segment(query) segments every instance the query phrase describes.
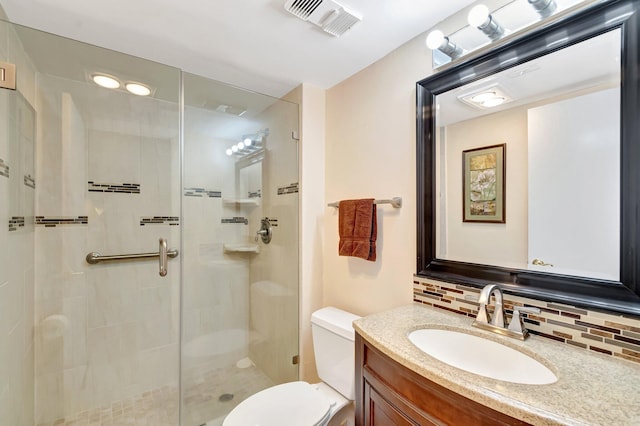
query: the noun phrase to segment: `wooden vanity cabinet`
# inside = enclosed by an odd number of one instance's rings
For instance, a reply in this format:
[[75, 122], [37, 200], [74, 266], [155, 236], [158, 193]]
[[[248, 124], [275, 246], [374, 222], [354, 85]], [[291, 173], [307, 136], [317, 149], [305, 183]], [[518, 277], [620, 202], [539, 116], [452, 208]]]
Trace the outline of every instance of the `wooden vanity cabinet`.
[[356, 367], [356, 426], [427, 425], [522, 425], [529, 424], [503, 414], [458, 394], [425, 378], [401, 365], [378, 350], [356, 333], [355, 343]]

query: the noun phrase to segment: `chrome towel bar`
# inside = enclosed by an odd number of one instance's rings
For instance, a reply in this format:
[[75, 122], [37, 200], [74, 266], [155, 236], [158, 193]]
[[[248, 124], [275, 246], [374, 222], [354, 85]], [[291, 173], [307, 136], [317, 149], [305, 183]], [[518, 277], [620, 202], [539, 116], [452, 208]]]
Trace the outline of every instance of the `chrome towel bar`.
[[[402, 198], [400, 197], [394, 197], [391, 199], [386, 199], [374, 200], [374, 204], [390, 204], [395, 208], [400, 208], [402, 205]], [[339, 206], [339, 202], [333, 202], [328, 204], [326, 206], [338, 208]]]

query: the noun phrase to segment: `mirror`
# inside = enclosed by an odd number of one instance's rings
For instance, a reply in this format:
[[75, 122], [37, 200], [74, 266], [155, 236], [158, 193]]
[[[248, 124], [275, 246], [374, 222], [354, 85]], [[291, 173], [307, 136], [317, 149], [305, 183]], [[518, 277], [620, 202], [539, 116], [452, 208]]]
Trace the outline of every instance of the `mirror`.
[[637, 4], [632, 1], [618, 1], [591, 8], [517, 40], [511, 40], [484, 54], [417, 83], [418, 111], [418, 275], [446, 281], [481, 286], [489, 282], [500, 282], [507, 291], [525, 296], [626, 313], [640, 314], [640, 301], [635, 286], [640, 260], [635, 249], [638, 236], [635, 212], [638, 200], [635, 165], [640, 163], [637, 144], [638, 126], [631, 117], [637, 117], [638, 60], [637, 56], [638, 22]]

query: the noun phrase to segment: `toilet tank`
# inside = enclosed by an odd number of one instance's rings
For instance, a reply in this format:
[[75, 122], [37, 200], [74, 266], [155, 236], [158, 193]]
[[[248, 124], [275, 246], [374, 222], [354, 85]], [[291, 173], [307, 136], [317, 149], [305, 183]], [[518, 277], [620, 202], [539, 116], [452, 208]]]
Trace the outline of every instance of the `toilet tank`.
[[355, 355], [354, 330], [351, 323], [360, 317], [333, 307], [327, 307], [314, 312], [311, 319], [313, 341], [316, 366], [320, 379], [350, 400], [354, 400], [355, 382]]

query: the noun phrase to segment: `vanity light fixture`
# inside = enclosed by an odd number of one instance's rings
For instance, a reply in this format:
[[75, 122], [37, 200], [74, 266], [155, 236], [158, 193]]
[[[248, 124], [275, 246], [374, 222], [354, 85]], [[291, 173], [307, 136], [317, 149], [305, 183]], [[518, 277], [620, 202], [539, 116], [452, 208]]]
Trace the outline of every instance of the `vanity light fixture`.
[[251, 155], [264, 149], [265, 138], [268, 134], [268, 129], [263, 129], [255, 133], [244, 134], [239, 138], [239, 142], [228, 148], [225, 151], [228, 156], [233, 156], [239, 159]]
[[453, 59], [460, 57], [464, 53], [462, 48], [458, 46], [454, 43], [439, 30], [434, 30], [429, 33], [426, 39], [426, 43], [428, 48], [432, 50], [439, 50], [443, 53]]
[[138, 83], [134, 82], [130, 82], [125, 84], [125, 87], [129, 92], [138, 96], [147, 96], [151, 94], [151, 89], [145, 85]]
[[114, 77], [104, 74], [93, 74], [92, 79], [95, 83], [102, 87], [112, 89], [116, 89], [120, 87], [120, 82]]
[[493, 41], [500, 39], [504, 34], [504, 27], [497, 22], [490, 13], [488, 7], [482, 3], [473, 7], [468, 14], [468, 22], [470, 26], [476, 27], [484, 33], [489, 38]]
[[541, 18], [545, 18], [551, 15], [557, 9], [557, 5], [555, 0], [527, 0], [528, 2], [540, 16]]

